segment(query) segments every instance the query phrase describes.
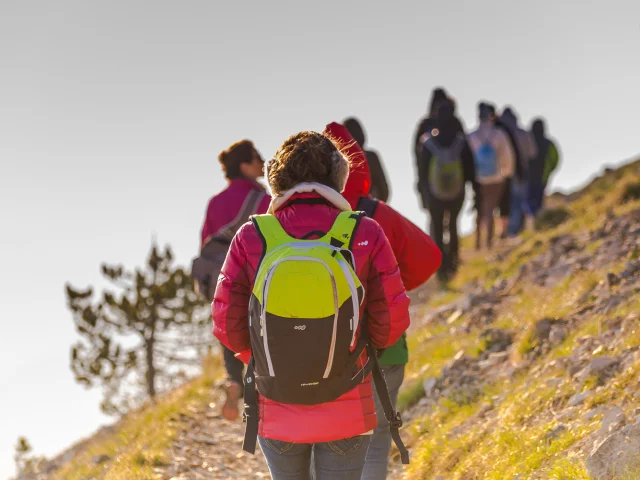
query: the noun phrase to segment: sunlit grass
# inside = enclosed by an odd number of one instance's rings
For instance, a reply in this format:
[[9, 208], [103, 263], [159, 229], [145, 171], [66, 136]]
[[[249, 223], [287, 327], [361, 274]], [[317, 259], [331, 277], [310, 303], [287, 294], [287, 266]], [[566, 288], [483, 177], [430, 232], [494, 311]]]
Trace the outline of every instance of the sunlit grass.
[[[59, 469], [53, 477], [57, 480], [84, 480], [94, 478], [100, 478], [106, 480], [150, 480], [159, 478], [152, 469], [170, 463], [169, 450], [182, 425], [181, 414], [188, 414], [189, 408], [198, 408], [210, 401], [209, 397], [214, 379], [220, 372], [219, 361], [208, 361], [205, 365], [206, 374], [160, 399], [155, 405], [150, 405], [127, 415], [117, 424], [115, 433], [102, 438], [98, 437], [89, 441], [88, 445], [74, 458]], [[107, 454], [111, 459], [97, 466], [91, 458]]]

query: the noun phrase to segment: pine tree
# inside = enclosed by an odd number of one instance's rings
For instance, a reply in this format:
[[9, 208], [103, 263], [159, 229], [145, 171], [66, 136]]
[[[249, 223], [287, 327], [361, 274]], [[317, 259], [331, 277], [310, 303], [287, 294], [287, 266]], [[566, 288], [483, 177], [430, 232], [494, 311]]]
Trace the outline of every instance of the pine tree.
[[136, 268], [134, 272], [127, 271], [121, 266], [102, 265], [102, 273], [112, 287], [104, 290], [98, 302], [93, 302], [93, 288], [77, 290], [66, 284], [68, 306], [73, 315], [76, 328], [81, 338], [71, 349], [71, 367], [77, 381], [87, 387], [102, 386], [104, 397], [101, 407], [105, 413], [123, 413], [138, 406], [146, 400], [153, 400], [158, 393], [174, 386], [196, 371], [201, 356], [211, 342], [209, 330], [209, 308], [194, 291], [192, 279], [182, 268], [173, 266], [173, 254], [168, 246], [162, 252], [154, 243], [143, 269]]

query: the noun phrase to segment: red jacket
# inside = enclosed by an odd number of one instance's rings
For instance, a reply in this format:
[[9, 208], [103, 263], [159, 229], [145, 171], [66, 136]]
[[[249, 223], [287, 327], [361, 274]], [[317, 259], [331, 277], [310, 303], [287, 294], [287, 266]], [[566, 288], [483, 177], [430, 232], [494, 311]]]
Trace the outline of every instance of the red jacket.
[[[259, 395], [259, 435], [265, 438], [301, 443], [325, 442], [360, 435], [375, 428], [377, 424], [370, 375], [357, 387], [331, 402], [310, 406], [277, 403]], [[366, 312], [368, 333], [375, 347], [385, 348], [394, 344], [409, 326], [408, 298], [404, 289], [396, 261], [389, 244], [379, 225], [371, 219], [363, 218], [355, 234], [352, 246], [357, 274], [367, 292], [361, 310], [361, 316]], [[220, 277], [212, 306], [215, 336], [232, 351], [244, 352], [250, 349], [250, 339], [248, 319], [248, 306], [252, 288], [263, 252], [263, 244], [253, 224], [247, 223], [239, 230], [232, 243]], [[289, 235], [300, 238], [313, 231], [329, 231], [339, 212], [338, 208], [328, 203], [314, 204], [294, 203], [290, 201], [274, 213]], [[308, 196], [322, 198], [316, 193], [294, 195], [291, 200]]]
[[[418, 227], [402, 215], [380, 200], [373, 218], [379, 223], [387, 237], [397, 260], [404, 285], [407, 291], [413, 290], [424, 283], [437, 271], [441, 264], [442, 254], [432, 239]], [[343, 195], [355, 211], [361, 197], [368, 196], [371, 183], [369, 169], [364, 153], [345, 127], [337, 123], [331, 123], [325, 128], [325, 132], [342, 144], [351, 161], [350, 174]]]
[[[210, 200], [207, 208], [205, 220], [201, 233], [201, 247], [205, 243], [208, 238], [220, 230], [219, 229], [233, 221], [240, 210], [247, 196], [251, 190], [265, 190], [259, 183], [251, 180], [241, 178], [231, 180], [228, 186], [223, 191], [216, 195]], [[268, 193], [264, 192], [264, 197], [259, 204], [258, 209], [255, 213], [260, 214], [266, 213], [270, 200]]]

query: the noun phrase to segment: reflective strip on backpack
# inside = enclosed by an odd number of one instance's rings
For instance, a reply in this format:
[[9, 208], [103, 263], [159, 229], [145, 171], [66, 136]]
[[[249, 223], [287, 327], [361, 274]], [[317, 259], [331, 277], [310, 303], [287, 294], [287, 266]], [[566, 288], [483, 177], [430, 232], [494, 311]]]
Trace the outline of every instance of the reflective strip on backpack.
[[[347, 280], [348, 285], [351, 292], [352, 301], [353, 305], [353, 312], [354, 312], [352, 328], [353, 330], [352, 340], [349, 346], [353, 347], [355, 343], [357, 330], [359, 322], [360, 306], [358, 303], [358, 291], [352, 276], [349, 270], [348, 266], [345, 261], [338, 260], [338, 264], [339, 264]], [[364, 302], [364, 294], [362, 300]]]

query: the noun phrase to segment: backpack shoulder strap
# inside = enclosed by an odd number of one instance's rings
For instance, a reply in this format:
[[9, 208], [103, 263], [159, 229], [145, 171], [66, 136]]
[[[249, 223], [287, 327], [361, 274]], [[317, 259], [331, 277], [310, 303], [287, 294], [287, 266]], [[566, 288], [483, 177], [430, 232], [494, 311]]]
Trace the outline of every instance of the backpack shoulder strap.
[[350, 249], [353, 241], [354, 234], [364, 214], [363, 212], [343, 211], [337, 217], [332, 227], [327, 234], [331, 244], [336, 247]]
[[359, 199], [357, 206], [355, 210], [364, 212], [367, 217], [373, 218], [377, 209], [379, 202], [379, 200], [372, 197], [364, 196]]
[[251, 220], [264, 243], [267, 250], [271, 250], [282, 244], [293, 241], [292, 237], [288, 235], [276, 217], [271, 214], [265, 214], [261, 215], [252, 215]]
[[263, 191], [253, 189], [249, 192], [238, 213], [232, 221], [218, 230], [214, 235], [214, 237], [231, 242], [235, 234], [243, 224], [247, 222], [252, 214], [256, 212], [265, 194]]

